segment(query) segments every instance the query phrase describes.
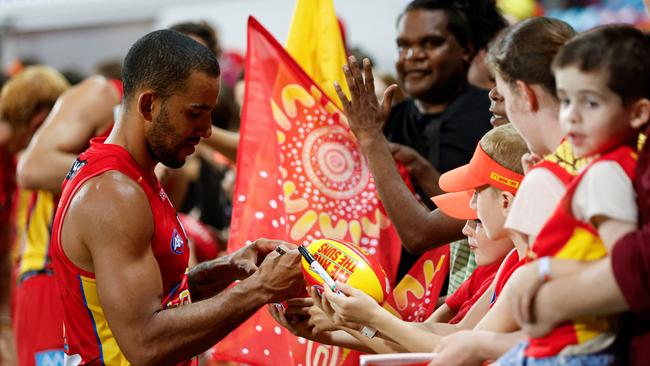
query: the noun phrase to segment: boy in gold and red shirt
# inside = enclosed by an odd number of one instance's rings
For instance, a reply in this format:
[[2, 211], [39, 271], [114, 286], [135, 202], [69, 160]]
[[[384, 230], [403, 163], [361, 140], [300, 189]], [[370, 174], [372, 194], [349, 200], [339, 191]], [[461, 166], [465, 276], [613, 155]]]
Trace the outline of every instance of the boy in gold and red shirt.
[[[566, 193], [552, 216], [542, 229], [532, 248], [541, 280], [528, 281], [519, 287], [514, 281], [514, 292], [524, 292], [537, 285], [539, 281], [573, 272], [580, 261], [595, 260], [607, 256], [613, 244], [624, 235], [636, 228], [638, 214], [632, 182], [637, 158], [636, 145], [639, 130], [650, 120], [650, 93], [648, 89], [650, 74], [647, 60], [650, 55], [650, 37], [630, 26], [608, 26], [584, 34], [570, 41], [558, 54], [553, 65], [560, 104], [560, 121], [563, 131], [578, 157], [588, 157], [594, 159], [569, 185]], [[616, 330], [614, 319], [601, 317], [576, 319], [560, 324], [548, 336], [533, 338], [510, 351], [498, 361], [498, 365], [542, 365], [562, 363], [568, 365], [609, 365], [615, 362], [612, 346]], [[556, 259], [571, 259], [562, 262]]]

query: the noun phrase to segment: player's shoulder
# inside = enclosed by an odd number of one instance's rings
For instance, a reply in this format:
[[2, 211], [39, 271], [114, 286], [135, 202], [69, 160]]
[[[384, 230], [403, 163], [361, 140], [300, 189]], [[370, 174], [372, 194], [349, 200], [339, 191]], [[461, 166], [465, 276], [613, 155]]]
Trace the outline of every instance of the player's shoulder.
[[119, 248], [123, 251], [138, 250], [147, 245], [154, 232], [154, 218], [146, 195], [140, 186], [128, 176], [118, 171], [110, 170], [83, 182], [79, 188], [70, 199], [65, 216], [62, 230], [71, 233], [85, 244], [91, 251], [98, 250], [102, 251], [108, 248]]
[[80, 214], [90, 216], [94, 215], [111, 216], [116, 216], [115, 220], [124, 220], [127, 222], [133, 220], [138, 222], [147, 217], [151, 217], [151, 212], [147, 196], [142, 187], [130, 177], [120, 171], [114, 170], [110, 170], [89, 179], [80, 186], [71, 201], [71, 209], [76, 206]]

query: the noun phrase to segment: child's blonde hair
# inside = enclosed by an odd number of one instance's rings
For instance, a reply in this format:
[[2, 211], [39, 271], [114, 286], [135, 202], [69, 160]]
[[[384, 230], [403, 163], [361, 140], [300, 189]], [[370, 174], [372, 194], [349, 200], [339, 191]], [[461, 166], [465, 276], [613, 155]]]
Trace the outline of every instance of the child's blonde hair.
[[489, 156], [500, 165], [510, 170], [523, 175], [523, 168], [521, 164], [521, 157], [529, 151], [525, 142], [512, 125], [507, 124], [502, 126], [496, 127], [485, 134], [480, 141], [479, 144], [484, 151]]
[[14, 128], [20, 128], [28, 125], [33, 117], [43, 110], [51, 110], [59, 96], [71, 86], [60, 72], [50, 67], [40, 65], [29, 67], [17, 75], [8, 80], [3, 87], [0, 93], [0, 118], [6, 121]]

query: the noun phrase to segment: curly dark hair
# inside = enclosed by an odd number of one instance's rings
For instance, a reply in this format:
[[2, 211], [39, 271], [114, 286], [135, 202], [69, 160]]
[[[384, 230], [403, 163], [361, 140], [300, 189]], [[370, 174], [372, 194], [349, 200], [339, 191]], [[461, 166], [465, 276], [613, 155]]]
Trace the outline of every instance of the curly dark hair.
[[445, 10], [448, 16], [448, 29], [455, 37], [461, 46], [467, 49], [472, 48], [475, 52], [486, 47], [490, 40], [496, 36], [499, 31], [508, 26], [507, 22], [499, 12], [496, 6], [495, 0], [413, 0], [406, 7], [397, 20], [398, 24], [405, 13], [415, 10]]

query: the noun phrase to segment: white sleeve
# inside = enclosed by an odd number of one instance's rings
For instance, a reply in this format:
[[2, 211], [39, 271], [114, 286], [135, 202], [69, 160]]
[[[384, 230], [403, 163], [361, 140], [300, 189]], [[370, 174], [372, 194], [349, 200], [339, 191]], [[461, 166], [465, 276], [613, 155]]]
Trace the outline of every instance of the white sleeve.
[[601, 161], [592, 165], [583, 177], [575, 191], [572, 201], [573, 216], [582, 221], [587, 222], [599, 215], [636, 224], [638, 220], [638, 209], [636, 203], [636, 194], [632, 182], [620, 165], [613, 161]]
[[530, 171], [524, 178], [512, 204], [504, 226], [508, 229], [514, 230], [530, 236], [537, 236], [546, 222], [553, 213], [560, 200], [566, 191], [566, 188], [556, 175], [545, 168], [537, 168]]

